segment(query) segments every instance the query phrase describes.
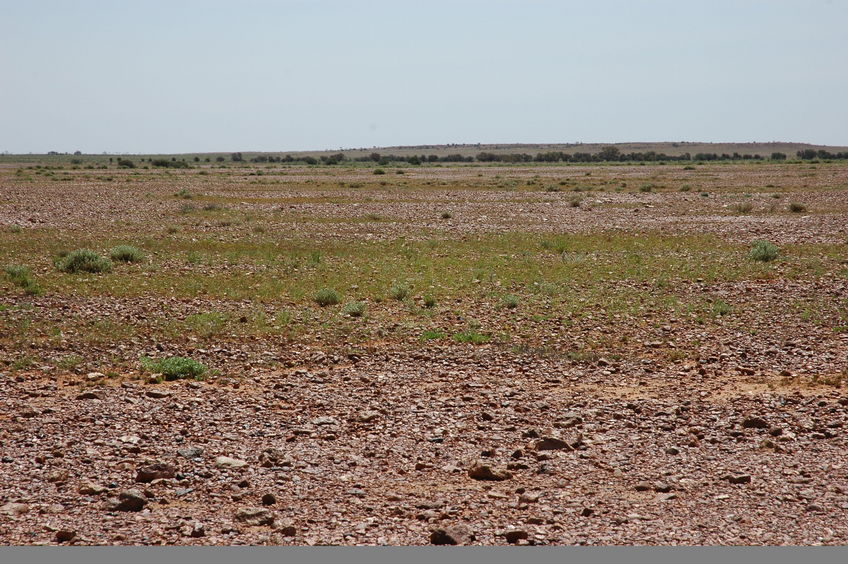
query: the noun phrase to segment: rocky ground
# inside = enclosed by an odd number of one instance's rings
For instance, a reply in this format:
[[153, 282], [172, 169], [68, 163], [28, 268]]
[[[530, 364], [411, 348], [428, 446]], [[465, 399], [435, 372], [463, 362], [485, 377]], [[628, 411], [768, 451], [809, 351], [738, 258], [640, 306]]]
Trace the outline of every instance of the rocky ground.
[[[62, 326], [61, 336], [0, 334], [0, 544], [590, 544], [848, 544], [848, 332], [839, 329], [848, 317], [848, 280], [833, 274], [846, 262], [838, 248], [819, 271], [792, 275], [793, 262], [764, 279], [712, 283], [678, 279], [673, 292], [682, 300], [708, 295], [733, 304], [734, 314], [707, 322], [665, 312], [607, 316], [600, 310], [565, 323], [555, 316], [512, 319], [501, 309], [460, 296], [449, 308], [471, 310], [491, 321], [527, 328], [540, 347], [420, 341], [388, 323], [377, 338], [353, 343], [327, 337], [316, 328], [293, 338], [223, 335], [218, 338], [122, 336], [120, 325], [142, 326], [158, 310], [182, 318], [208, 309], [209, 301], [154, 294], [128, 297], [68, 293], [46, 273], [47, 292], [29, 297], [10, 286], [3, 289], [3, 328]], [[81, 181], [25, 183], [5, 170], [0, 220], [44, 233], [138, 233], [174, 220], [185, 230], [232, 239], [236, 228], [179, 217], [172, 192], [184, 184], [210, 201], [226, 197], [231, 208], [267, 214], [267, 229], [306, 230], [317, 238], [418, 236], [425, 228], [451, 236], [511, 229], [591, 232], [604, 228], [686, 233], [710, 231], [732, 242], [763, 235], [778, 243], [844, 243], [848, 205], [843, 167], [810, 169], [763, 167], [716, 166], [691, 174], [647, 167], [489, 168], [418, 169], [402, 177], [453, 184], [449, 188], [418, 187], [400, 195], [385, 188], [323, 188], [326, 199], [354, 190], [349, 202], [297, 200], [317, 197], [310, 182], [332, 173], [334, 182], [364, 182], [368, 173], [287, 172], [273, 192], [252, 193], [247, 172], [208, 179], [155, 180], [125, 189], [136, 205], [120, 205], [113, 185]], [[628, 191], [584, 194], [578, 206], [569, 205], [570, 192], [462, 190], [464, 183], [546, 178], [603, 178], [603, 186], [630, 182]], [[161, 382], [134, 367], [140, 355], [196, 355], [218, 370], [205, 380]], [[62, 323], [70, 317], [86, 324], [109, 320], [116, 329], [114, 341], [92, 341]], [[753, 196], [758, 214], [743, 217], [727, 210], [753, 185], [772, 188]], [[810, 214], [769, 213], [773, 192], [809, 205]], [[369, 213], [398, 221], [327, 223], [330, 219]], [[368, 305], [388, 317], [406, 315], [399, 305], [376, 302]], [[86, 362], [65, 368], [51, 359], [76, 352]], [[787, 299], [816, 298], [802, 314], [786, 306]], [[576, 355], [586, 342], [606, 342], [609, 349]], [[310, 219], [308, 224], [274, 214], [279, 206]], [[652, 178], [659, 193], [632, 190]], [[463, 325], [445, 306], [443, 324]], [[440, 222], [437, 213], [448, 205], [454, 217]], [[214, 307], [238, 311], [238, 304], [222, 301]], [[25, 365], [13, 362], [25, 353], [34, 359]], [[6, 261], [24, 251], [5, 248]], [[676, 190], [691, 181], [692, 192]]]

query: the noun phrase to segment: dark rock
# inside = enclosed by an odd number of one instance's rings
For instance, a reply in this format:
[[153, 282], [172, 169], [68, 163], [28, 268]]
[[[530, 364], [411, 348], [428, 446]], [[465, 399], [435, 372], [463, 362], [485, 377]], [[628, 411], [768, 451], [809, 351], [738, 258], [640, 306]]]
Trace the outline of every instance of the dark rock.
[[475, 540], [475, 535], [469, 528], [464, 525], [456, 525], [437, 529], [431, 531], [430, 539], [430, 543], [434, 545], [465, 545], [469, 544]]
[[295, 524], [292, 520], [287, 519], [282, 521], [277, 527], [277, 531], [284, 536], [292, 537], [297, 534], [297, 528]]
[[527, 531], [522, 529], [512, 529], [501, 532], [499, 536], [503, 536], [507, 541], [508, 543], [513, 544], [517, 543], [519, 540], [523, 540], [528, 539], [529, 535]]
[[111, 500], [107, 505], [108, 510], [116, 511], [137, 512], [142, 510], [148, 502], [141, 492], [133, 489], [120, 492], [117, 500]]
[[143, 483], [149, 483], [158, 479], [170, 479], [175, 477], [176, 470], [172, 465], [164, 463], [156, 463], [140, 467], [137, 471], [136, 482]]
[[650, 483], [645, 481], [644, 481], [637, 483], [635, 486], [635, 490], [638, 491], [648, 491], [652, 489], [652, 487]]
[[747, 428], [764, 429], [769, 427], [768, 422], [764, 419], [760, 417], [750, 416], [745, 418], [742, 422], [743, 428]]
[[205, 526], [201, 523], [194, 523], [188, 535], [193, 538], [200, 538], [205, 536]]
[[751, 482], [752, 476], [746, 474], [738, 475], [728, 474], [722, 478], [732, 484], [746, 484]]
[[276, 504], [277, 500], [276, 496], [272, 493], [267, 493], [262, 496], [261, 501], [263, 505], [268, 506]]
[[103, 399], [104, 396], [102, 392], [96, 391], [88, 391], [78, 394], [76, 397], [77, 400], [94, 399]]
[[61, 543], [69, 542], [78, 536], [76, 531], [64, 529], [61, 529], [56, 532], [55, 537], [56, 542]]

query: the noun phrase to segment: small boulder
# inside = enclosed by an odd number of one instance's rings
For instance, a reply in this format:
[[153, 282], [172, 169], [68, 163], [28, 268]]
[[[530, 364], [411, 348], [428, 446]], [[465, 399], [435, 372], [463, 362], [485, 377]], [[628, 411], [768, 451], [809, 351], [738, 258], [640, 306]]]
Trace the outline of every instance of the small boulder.
[[254, 507], [240, 509], [235, 515], [235, 520], [249, 526], [262, 526], [266, 525], [270, 526], [274, 524], [275, 517], [272, 511], [266, 508]]
[[432, 531], [430, 535], [430, 543], [434, 545], [465, 545], [470, 544], [476, 539], [474, 534], [466, 525], [455, 525], [442, 528], [438, 528]]
[[481, 461], [477, 461], [469, 470], [468, 473], [469, 477], [476, 480], [497, 481], [501, 481], [506, 480], [512, 477], [512, 474], [508, 471], [504, 469], [492, 466]]
[[247, 465], [247, 462], [242, 460], [226, 456], [218, 456], [215, 460], [215, 466], [226, 469], [233, 468], [241, 468]]
[[110, 500], [107, 504], [107, 509], [114, 511], [137, 512], [142, 510], [147, 505], [147, 500], [140, 491], [133, 489], [120, 492], [117, 499]]
[[136, 482], [143, 483], [149, 483], [158, 479], [170, 479], [175, 477], [176, 470], [172, 465], [165, 463], [155, 463], [138, 468], [136, 478]]

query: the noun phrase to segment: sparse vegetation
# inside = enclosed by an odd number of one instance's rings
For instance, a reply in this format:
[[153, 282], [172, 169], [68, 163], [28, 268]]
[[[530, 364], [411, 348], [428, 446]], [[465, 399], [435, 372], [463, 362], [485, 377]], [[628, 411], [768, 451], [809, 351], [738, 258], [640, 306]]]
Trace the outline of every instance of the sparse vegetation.
[[18, 287], [22, 288], [27, 295], [37, 295], [41, 293], [41, 289], [31, 271], [28, 267], [20, 265], [9, 265], [4, 268], [4, 272], [9, 280]]
[[803, 204], [797, 202], [793, 202], [789, 204], [789, 211], [795, 213], [803, 213], [807, 211], [807, 207]]
[[392, 299], [396, 300], [401, 301], [407, 298], [410, 294], [410, 289], [408, 285], [404, 284], [394, 284], [389, 291], [389, 295]]
[[89, 249], [77, 249], [63, 256], [60, 256], [56, 263], [57, 268], [61, 271], [67, 273], [105, 273], [111, 271], [112, 267], [112, 262], [108, 259]]

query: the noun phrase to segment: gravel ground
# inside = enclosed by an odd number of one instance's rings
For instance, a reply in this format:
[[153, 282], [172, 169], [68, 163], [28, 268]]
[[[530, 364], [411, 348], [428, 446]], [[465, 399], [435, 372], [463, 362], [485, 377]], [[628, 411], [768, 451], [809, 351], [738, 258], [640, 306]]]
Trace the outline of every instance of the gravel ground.
[[[680, 298], [720, 297], [734, 304], [734, 319], [704, 324], [651, 312], [607, 318], [600, 311], [564, 326], [558, 318], [520, 321], [546, 344], [545, 350], [519, 351], [494, 344], [423, 343], [391, 333], [362, 347], [324, 343], [314, 334], [289, 340], [251, 336], [210, 342], [151, 340], [143, 334], [96, 344], [73, 332], [24, 344], [42, 360], [15, 370], [11, 361], [25, 351], [1, 334], [0, 401], [0, 543], [9, 544], [682, 544], [848, 544], [848, 407], [848, 332], [836, 332], [848, 295], [847, 277], [779, 277], [717, 284], [683, 281], [675, 290]], [[157, 233], [168, 222], [227, 240], [244, 228], [178, 215], [182, 201], [171, 196], [184, 187], [196, 195], [193, 205], [222, 201], [231, 210], [262, 214], [268, 229], [320, 238], [369, 239], [448, 237], [507, 231], [712, 233], [735, 243], [762, 237], [780, 243], [844, 243], [848, 232], [848, 168], [837, 166], [716, 165], [685, 172], [681, 167], [426, 167], [388, 178], [392, 186], [343, 187], [339, 183], [377, 182], [370, 172], [303, 168], [258, 177], [244, 171], [198, 177], [192, 171], [164, 179], [153, 171], [107, 171], [115, 180], [103, 183], [84, 171], [64, 172], [76, 180], [22, 182], [8, 166], [1, 171], [0, 223], [75, 237]], [[164, 310], [179, 318], [213, 309], [237, 312], [248, 304], [150, 295], [137, 297], [41, 295], [29, 298], [10, 288], [3, 303], [20, 306], [2, 310], [7, 327], [33, 319], [47, 327], [69, 318], [135, 326]], [[63, 370], [47, 360], [67, 354], [135, 362], [140, 355], [186, 354], [221, 370], [205, 381], [155, 382], [134, 371]], [[613, 357], [568, 355], [589, 339], [622, 337]], [[608, 187], [605, 192], [544, 192], [542, 186], [562, 180]], [[821, 300], [809, 306], [828, 323], [815, 323], [786, 308], [787, 298]], [[456, 310], [479, 307], [488, 320], [508, 320], [503, 310], [457, 299]], [[484, 188], [490, 184], [531, 182], [537, 191]], [[749, 191], [753, 215], [731, 212]], [[782, 211], [789, 201], [804, 202], [807, 214]], [[381, 221], [340, 221], [376, 213]], [[633, 191], [647, 181], [659, 187], [655, 192]]]

